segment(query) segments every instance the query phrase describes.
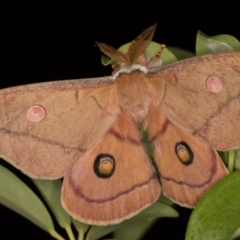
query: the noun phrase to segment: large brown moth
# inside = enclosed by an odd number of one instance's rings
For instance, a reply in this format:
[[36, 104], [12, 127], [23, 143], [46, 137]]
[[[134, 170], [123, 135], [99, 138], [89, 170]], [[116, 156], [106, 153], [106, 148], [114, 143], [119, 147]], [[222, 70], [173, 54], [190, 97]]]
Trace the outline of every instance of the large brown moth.
[[[240, 147], [240, 52], [230, 52], [218, 53], [196, 57], [160, 67], [158, 55], [150, 60], [146, 60], [145, 50], [152, 38], [156, 26], [152, 26], [139, 35], [124, 54], [105, 44], [98, 44], [102, 51], [120, 64], [113, 76], [106, 77], [52, 82], [20, 86], [0, 90], [0, 156], [30, 177], [42, 179], [55, 179], [64, 177], [62, 189], [62, 204], [68, 213], [78, 220], [90, 224], [105, 225], [118, 223], [135, 215], [158, 199], [161, 191], [169, 198], [183, 206], [194, 207], [207, 190], [226, 175], [227, 170], [215, 150], [227, 150]], [[150, 140], [154, 149], [154, 160], [160, 175], [160, 182], [150, 159], [145, 150], [138, 125], [148, 130]], [[134, 64], [137, 58], [141, 64]]]

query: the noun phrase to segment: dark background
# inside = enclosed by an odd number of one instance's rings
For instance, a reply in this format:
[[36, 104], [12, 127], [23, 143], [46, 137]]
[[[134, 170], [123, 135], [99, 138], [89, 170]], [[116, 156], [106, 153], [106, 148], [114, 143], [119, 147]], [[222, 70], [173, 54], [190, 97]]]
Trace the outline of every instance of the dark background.
[[[67, 79], [97, 77], [111, 74], [111, 68], [102, 66], [100, 61], [101, 53], [94, 43], [95, 41], [104, 42], [117, 48], [121, 45], [132, 40], [141, 32], [153, 24], [158, 23], [154, 39], [157, 42], [194, 51], [196, 34], [199, 29], [208, 35], [229, 34], [240, 39], [239, 16], [239, 8], [228, 1], [221, 6], [219, 2], [210, 6], [210, 0], [206, 3], [194, 1], [188, 4], [181, 2], [176, 3], [163, 1], [147, 1], [143, 2], [119, 1], [104, 2], [100, 1], [84, 3], [80, 1], [73, 3], [42, 4], [34, 1], [34, 4], [29, 3], [24, 6], [21, 2], [2, 7], [1, 38], [1, 79], [0, 84], [1, 88], [29, 83]], [[12, 239], [17, 236], [27, 239], [52, 239], [49, 235], [18, 215], [0, 205], [0, 238], [5, 237]], [[181, 217], [177, 219], [162, 219], [155, 228], [150, 231], [145, 239], [183, 239], [190, 211], [183, 208], [178, 208]]]

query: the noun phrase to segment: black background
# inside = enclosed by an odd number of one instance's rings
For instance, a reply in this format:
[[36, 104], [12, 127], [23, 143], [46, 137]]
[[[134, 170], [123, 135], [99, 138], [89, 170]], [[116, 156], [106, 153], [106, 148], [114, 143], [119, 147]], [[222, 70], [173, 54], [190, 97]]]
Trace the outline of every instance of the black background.
[[[102, 2], [104, 1], [88, 2], [79, 1], [72, 3], [68, 2], [43, 4], [34, 2], [24, 5], [20, 2], [12, 4], [2, 8], [1, 36], [1, 52], [0, 56], [1, 62], [1, 88], [29, 83], [67, 79], [97, 77], [111, 74], [111, 68], [102, 66], [100, 61], [101, 53], [95, 45], [95, 41], [104, 42], [117, 48], [121, 45], [132, 40], [141, 32], [153, 24], [158, 23], [154, 41], [180, 47], [194, 52], [196, 34], [199, 29], [208, 35], [227, 34], [233, 35], [240, 40], [239, 15], [239, 8], [228, 1], [222, 5], [206, 3], [194, 1], [192, 3], [149, 1], [142, 2], [120, 1]], [[26, 239], [52, 239], [49, 235], [18, 215], [0, 205], [0, 237], [11, 239], [17, 236]], [[180, 219], [161, 219], [156, 227], [149, 232], [145, 239], [183, 239], [190, 211], [179, 207]]]

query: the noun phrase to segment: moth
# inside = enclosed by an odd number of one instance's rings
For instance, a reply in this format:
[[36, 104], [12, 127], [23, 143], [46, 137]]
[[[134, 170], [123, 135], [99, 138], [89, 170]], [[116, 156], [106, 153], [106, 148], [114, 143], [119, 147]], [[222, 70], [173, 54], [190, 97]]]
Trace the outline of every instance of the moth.
[[[156, 26], [154, 25], [143, 32], [133, 41], [125, 54], [105, 44], [98, 44], [103, 52], [120, 63], [112, 76], [106, 77], [50, 82], [20, 86], [0, 90], [0, 156], [32, 178], [45, 179], [57, 179], [64, 176], [61, 201], [66, 211], [76, 219], [85, 223], [99, 225], [116, 224], [135, 215], [158, 199], [161, 192], [178, 204], [188, 207], [194, 207], [207, 190], [229, 173], [215, 150], [223, 151], [240, 147], [240, 52], [227, 52], [210, 54], [181, 61], [161, 67], [159, 58], [162, 48], [153, 59], [148, 60], [145, 51], [153, 36]], [[148, 131], [150, 141], [154, 150], [155, 169], [144, 147], [139, 126]], [[141, 64], [134, 63], [137, 58]]]

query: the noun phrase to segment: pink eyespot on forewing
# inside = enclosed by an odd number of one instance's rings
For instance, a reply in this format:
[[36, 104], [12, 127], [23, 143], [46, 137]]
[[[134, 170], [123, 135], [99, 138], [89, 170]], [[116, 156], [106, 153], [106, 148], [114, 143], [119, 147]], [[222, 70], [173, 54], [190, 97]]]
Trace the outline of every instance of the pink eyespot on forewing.
[[218, 77], [214, 76], [209, 76], [206, 81], [206, 86], [210, 92], [220, 92], [222, 88], [222, 83], [220, 79]]
[[46, 115], [46, 111], [42, 106], [38, 105], [33, 105], [35, 106], [31, 106], [28, 110], [26, 114], [27, 119], [31, 122], [35, 122], [33, 123], [39, 122], [44, 119], [44, 118]]

